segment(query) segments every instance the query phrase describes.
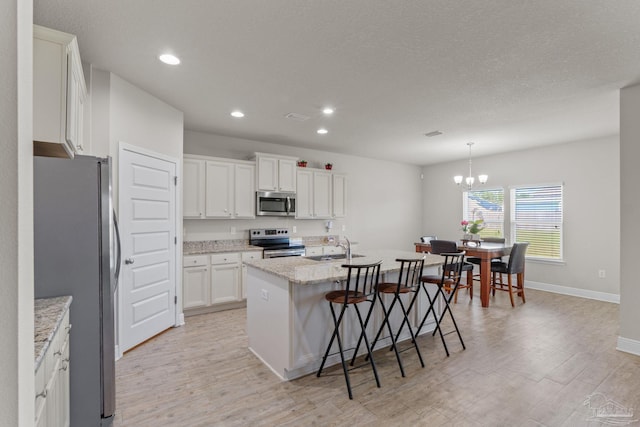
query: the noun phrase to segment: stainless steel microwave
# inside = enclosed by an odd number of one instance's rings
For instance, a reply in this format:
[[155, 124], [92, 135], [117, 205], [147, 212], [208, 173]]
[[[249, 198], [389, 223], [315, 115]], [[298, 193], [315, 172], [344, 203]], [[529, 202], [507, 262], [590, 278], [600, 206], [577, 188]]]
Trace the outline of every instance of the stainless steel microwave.
[[296, 194], [292, 192], [288, 192], [284, 193], [280, 192], [268, 192], [258, 191], [256, 194], [256, 216], [295, 216], [296, 208]]

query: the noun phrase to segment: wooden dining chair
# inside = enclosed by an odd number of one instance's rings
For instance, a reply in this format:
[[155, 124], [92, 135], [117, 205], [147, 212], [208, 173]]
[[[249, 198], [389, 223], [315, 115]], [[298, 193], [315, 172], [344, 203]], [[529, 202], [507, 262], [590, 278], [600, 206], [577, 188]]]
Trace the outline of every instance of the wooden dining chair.
[[[514, 287], [518, 296], [522, 297], [522, 302], [525, 303], [524, 283], [525, 261], [525, 255], [529, 243], [524, 243], [515, 243], [511, 250], [508, 263], [502, 262], [492, 262], [491, 267], [492, 276], [491, 289], [494, 296], [496, 290], [500, 290], [509, 292], [510, 299], [512, 307], [515, 307], [513, 293]], [[512, 285], [512, 277], [515, 273], [517, 277], [517, 282], [515, 287]], [[507, 274], [507, 284], [503, 284], [503, 274]]]

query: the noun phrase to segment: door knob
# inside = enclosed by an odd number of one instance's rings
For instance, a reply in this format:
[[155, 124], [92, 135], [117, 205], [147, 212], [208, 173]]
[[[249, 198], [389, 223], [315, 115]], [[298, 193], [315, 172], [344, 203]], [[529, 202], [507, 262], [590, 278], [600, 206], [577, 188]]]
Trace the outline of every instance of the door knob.
[[129, 265], [134, 263], [134, 259], [130, 257], [130, 258], [125, 259], [125, 264]]

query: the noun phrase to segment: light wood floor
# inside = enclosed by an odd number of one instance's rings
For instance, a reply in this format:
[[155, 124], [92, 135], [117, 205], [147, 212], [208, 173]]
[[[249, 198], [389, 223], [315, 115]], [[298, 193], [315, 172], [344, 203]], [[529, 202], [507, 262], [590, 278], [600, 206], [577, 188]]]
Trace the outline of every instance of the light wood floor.
[[506, 292], [492, 297], [490, 309], [481, 309], [478, 294], [471, 304], [464, 292], [454, 310], [468, 348], [463, 351], [455, 335], [446, 336], [452, 356], [447, 358], [439, 338], [421, 337], [419, 341], [427, 367], [422, 369], [413, 350], [402, 353], [407, 378], [401, 377], [392, 352], [381, 350], [375, 353], [383, 388], [377, 389], [369, 367], [353, 372], [354, 400], [349, 400], [341, 370], [333, 366], [321, 379], [311, 375], [289, 382], [282, 382], [248, 350], [245, 326], [245, 308], [187, 318], [186, 326], [170, 330], [129, 352], [117, 364], [117, 401], [115, 426], [305, 426], [309, 425], [452, 426], [605, 426], [598, 420], [588, 421], [593, 411], [583, 404], [590, 394], [597, 392], [634, 412], [634, 419], [640, 419], [640, 358], [615, 350], [618, 328], [618, 305], [531, 290], [527, 290], [527, 303], [512, 309]]

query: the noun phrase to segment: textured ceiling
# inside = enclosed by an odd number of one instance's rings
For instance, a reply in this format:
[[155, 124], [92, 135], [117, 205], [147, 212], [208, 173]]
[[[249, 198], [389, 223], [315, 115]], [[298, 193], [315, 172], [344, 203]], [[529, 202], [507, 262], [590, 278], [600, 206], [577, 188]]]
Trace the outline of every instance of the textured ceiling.
[[[77, 34], [83, 61], [115, 73], [184, 112], [186, 129], [416, 164], [428, 164], [466, 157], [468, 141], [475, 141], [474, 156], [618, 134], [619, 122], [618, 89], [640, 81], [640, 2], [636, 0], [543, 0], [535, 1], [419, 0], [180, 0], [34, 0], [34, 23]], [[181, 58], [182, 64], [174, 68], [158, 62], [157, 55], [169, 50]], [[290, 111], [311, 117], [303, 122], [284, 118]], [[320, 110], [326, 104], [337, 108], [333, 117], [323, 117]], [[240, 120], [229, 117], [230, 110], [243, 109], [247, 116]], [[443, 135], [427, 139], [423, 133], [440, 129]], [[315, 130], [324, 125], [330, 133], [318, 136]]]

